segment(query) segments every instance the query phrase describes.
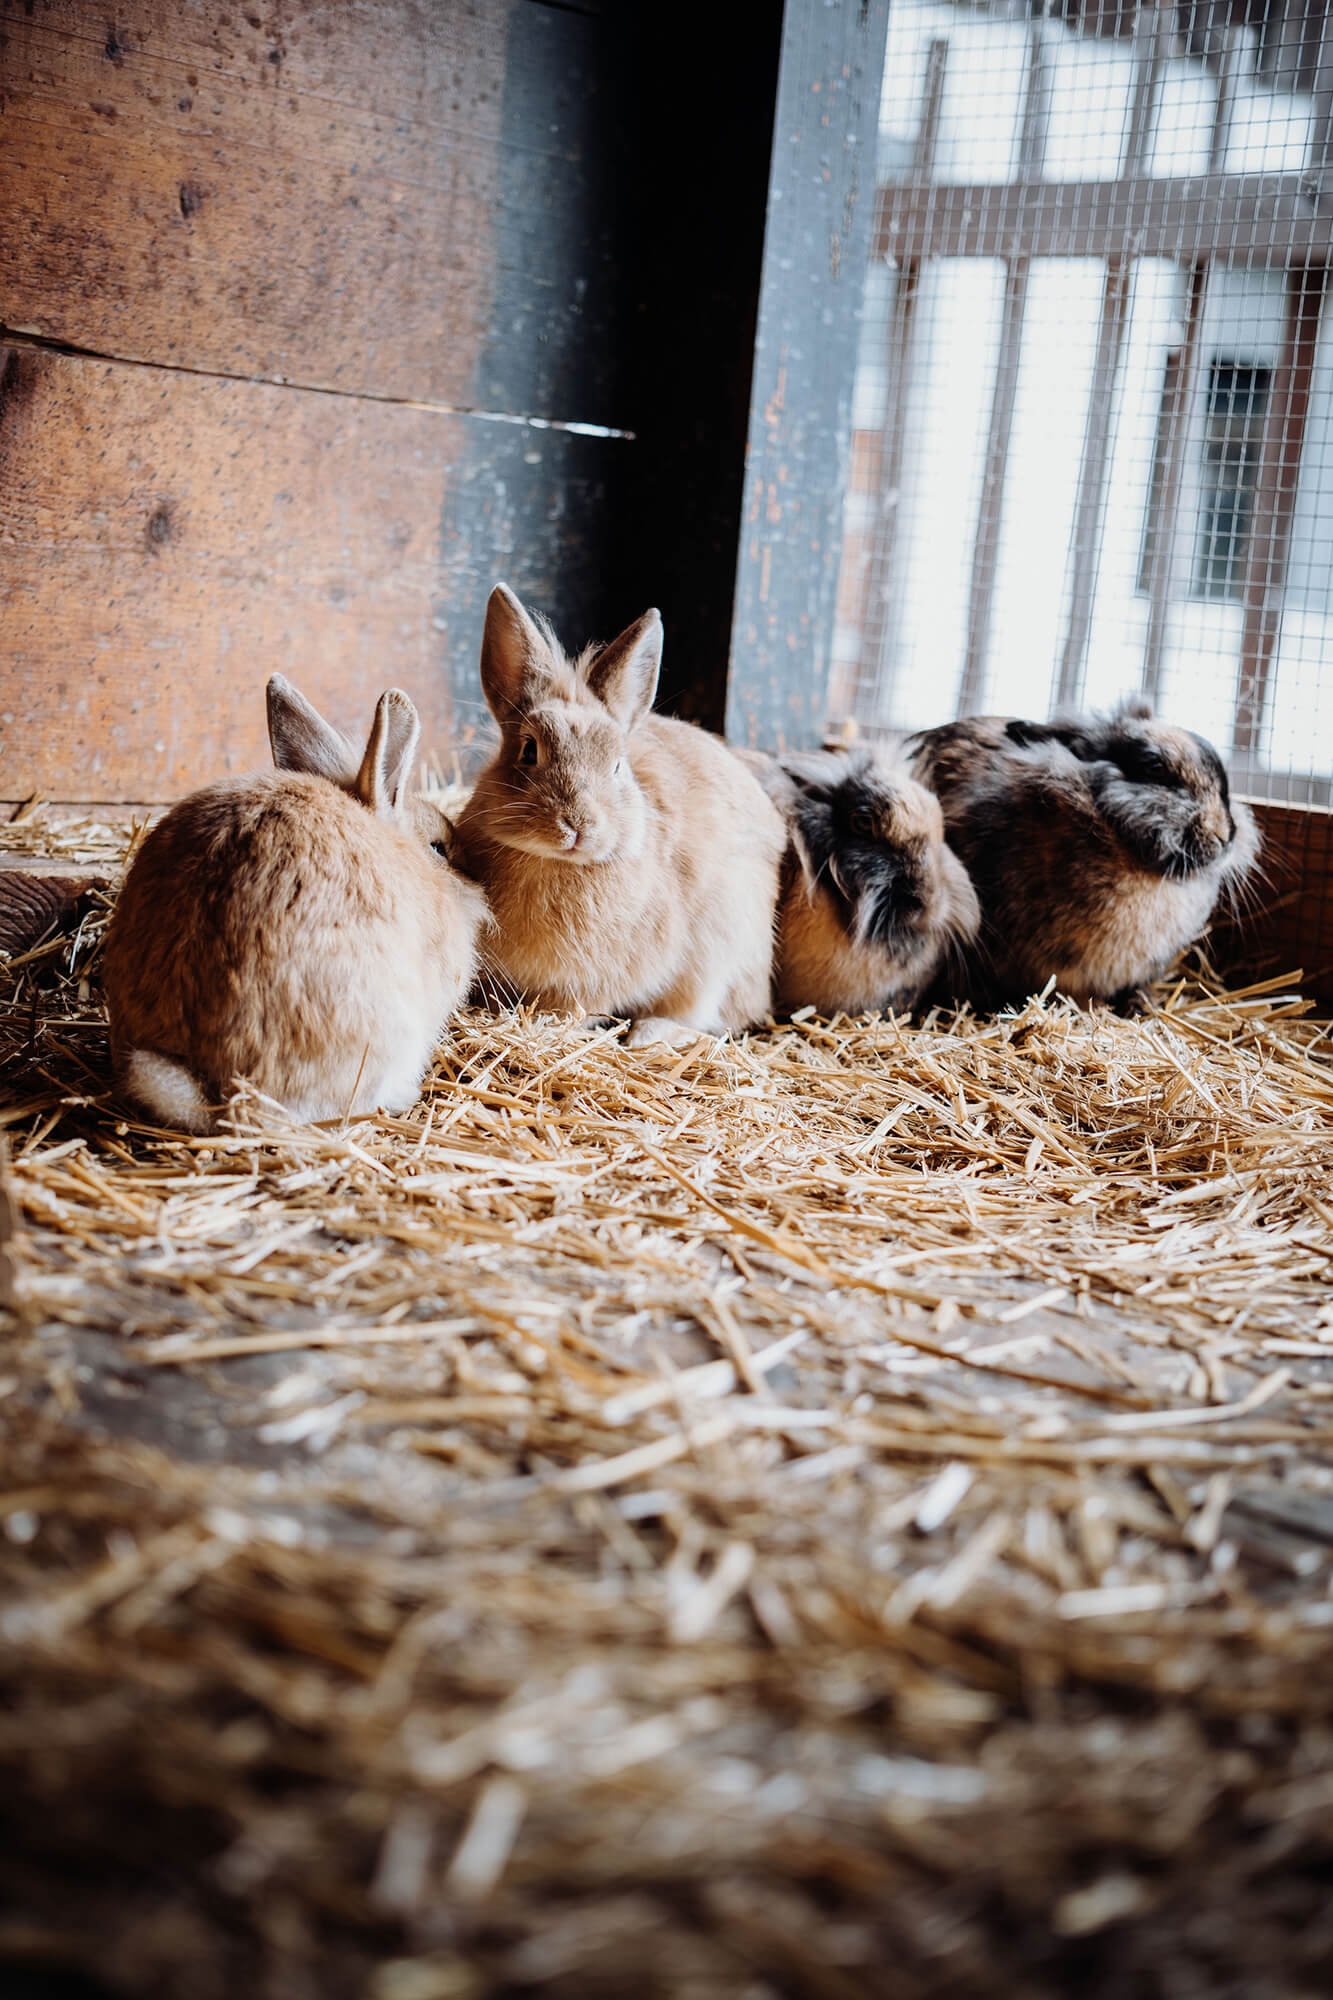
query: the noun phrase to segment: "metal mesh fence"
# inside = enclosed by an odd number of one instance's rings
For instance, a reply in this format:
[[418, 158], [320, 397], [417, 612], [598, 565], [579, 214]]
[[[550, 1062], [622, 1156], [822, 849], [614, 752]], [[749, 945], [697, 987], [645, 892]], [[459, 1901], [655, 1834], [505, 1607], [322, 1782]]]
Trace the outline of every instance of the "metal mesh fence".
[[868, 731], [909, 729], [981, 708], [1042, 716], [1058, 705], [1104, 706], [1138, 690], [1218, 744], [1247, 790], [1314, 804], [1333, 791], [1333, 336], [1333, 310], [1324, 310], [1333, 222], [1333, 24], [1323, 0], [1199, 0], [1199, 5], [1033, 5], [1024, 0], [893, 0], [880, 120], [876, 228], [855, 391], [853, 465], [845, 520], [831, 721], [852, 715]]

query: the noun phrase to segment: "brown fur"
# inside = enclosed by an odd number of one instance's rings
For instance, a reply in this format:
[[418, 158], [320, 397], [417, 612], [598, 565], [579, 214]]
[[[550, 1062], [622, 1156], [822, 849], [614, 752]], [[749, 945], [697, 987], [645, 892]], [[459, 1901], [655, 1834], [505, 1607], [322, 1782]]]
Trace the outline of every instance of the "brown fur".
[[1249, 808], [1230, 799], [1225, 775], [1212, 747], [1133, 704], [1114, 716], [1038, 726], [1003, 717], [972, 717], [916, 738], [913, 770], [940, 795], [948, 837], [970, 870], [980, 895], [984, 923], [978, 948], [969, 958], [961, 992], [980, 1006], [1020, 1000], [1054, 980], [1059, 990], [1080, 1001], [1126, 996], [1162, 973], [1206, 928], [1220, 896], [1242, 884], [1257, 860], [1258, 837]]
[[[415, 711], [409, 724], [392, 704], [359, 769], [343, 741], [327, 729], [317, 754], [308, 742], [275, 741], [275, 753], [328, 772], [290, 770], [213, 784], [176, 804], [147, 836], [130, 870], [110, 927], [105, 967], [113, 1052], [120, 1084], [164, 1120], [209, 1130], [215, 1108], [242, 1077], [304, 1119], [326, 1118], [383, 1105], [400, 1111], [413, 1101], [443, 1020], [471, 983], [484, 898], [431, 850], [431, 838], [444, 843], [448, 828], [431, 805], [399, 796], [415, 738]], [[302, 702], [301, 727], [322, 721]]]
[[[775, 988], [778, 1007], [787, 1013], [811, 1005], [824, 1015], [912, 1010], [955, 947], [972, 939], [980, 922], [977, 901], [968, 874], [945, 843], [940, 803], [902, 769], [867, 753], [823, 752], [781, 760], [764, 759], [766, 787], [785, 813], [791, 842], [781, 899]], [[875, 895], [877, 861], [909, 892], [911, 905], [887, 938], [867, 933], [867, 899]], [[828, 816], [824, 801], [857, 807], [870, 872], [863, 882], [846, 863], [847, 827]], [[828, 848], [812, 849], [811, 811], [820, 813]]]
[[[661, 627], [657, 612], [648, 613], [610, 645], [569, 660], [551, 635], [500, 585], [489, 602], [482, 666], [483, 686], [503, 738], [460, 817], [458, 833], [466, 864], [486, 888], [496, 924], [485, 953], [489, 967], [515, 996], [554, 1010], [632, 1017], [635, 1043], [743, 1029], [765, 1018], [770, 1010], [773, 927], [783, 835], [780, 816], [757, 782], [723, 743], [691, 725], [649, 714], [660, 659]], [[525, 743], [537, 761], [523, 763]]]

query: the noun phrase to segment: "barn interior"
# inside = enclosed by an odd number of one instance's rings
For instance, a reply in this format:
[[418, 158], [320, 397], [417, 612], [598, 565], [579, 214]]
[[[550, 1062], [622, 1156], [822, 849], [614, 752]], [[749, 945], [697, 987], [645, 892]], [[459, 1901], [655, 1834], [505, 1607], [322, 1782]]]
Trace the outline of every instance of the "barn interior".
[[[875, 0], [653, 11], [606, 0], [132, 0], [0, 7], [0, 1569], [0, 1967], [14, 1996], [474, 2000], [474, 1996], [1295, 1996], [1329, 1989], [1333, 1726], [1333, 1146], [1330, 702], [1320, 647], [1321, 450], [1333, 34], [1315, 1], [1113, 10]], [[253, 1094], [204, 1140], [154, 1129], [113, 1091], [99, 967], [125, 861], [166, 802], [265, 759], [262, 684], [278, 668], [349, 725], [393, 681], [422, 709], [428, 781], [456, 799], [488, 738], [476, 669], [487, 592], [503, 576], [576, 644], [659, 603], [668, 629], [661, 704], [745, 744], [803, 746], [850, 722], [871, 739], [1003, 696], [1049, 568], [1054, 639], [1036, 663], [1051, 699], [1102, 699], [1102, 632], [1128, 632], [1163, 713], [1223, 715], [1220, 746], [1264, 828], [1265, 882], [1129, 1014], [1043, 995], [997, 1016], [795, 1018], [740, 1038], [640, 1051], [531, 1010], [467, 1008], [447, 1034], [416, 1109], [299, 1128]], [[1033, 518], [1035, 567], [1015, 554], [1029, 356], [1047, 330], [1086, 356], [1061, 516]], [[1106, 170], [1060, 163], [1061, 88], [1122, 89], [1125, 131]], [[1008, 107], [1012, 179], [969, 154], [979, 74]], [[1096, 266], [1083, 321], [1058, 317], [1040, 286], [1068, 259]], [[1171, 105], [1196, 103], [1201, 155], [1149, 155]], [[994, 334], [970, 404], [955, 362], [967, 314]], [[1129, 395], [1150, 309], [1162, 334], [1137, 404]], [[915, 612], [958, 601], [925, 653]], [[961, 445], [932, 451], [947, 404]]]

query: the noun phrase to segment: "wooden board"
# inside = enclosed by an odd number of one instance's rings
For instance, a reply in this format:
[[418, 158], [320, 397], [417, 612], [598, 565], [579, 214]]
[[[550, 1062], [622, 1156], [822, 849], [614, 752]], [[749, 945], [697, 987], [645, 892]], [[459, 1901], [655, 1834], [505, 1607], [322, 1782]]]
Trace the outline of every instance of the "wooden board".
[[726, 722], [729, 736], [759, 746], [800, 746], [817, 740], [825, 722], [844, 502], [849, 468], [852, 389], [875, 192], [873, 177], [889, 0], [829, 7], [816, 0], [790, 0], [786, 9], [750, 416]]
[[633, 122], [617, 116], [629, 46], [617, 11], [516, 0], [283, 0], [128, 0], [112, 14], [86, 0], [0, 0], [0, 330], [11, 328], [0, 389], [0, 792], [77, 801], [158, 800], [264, 758], [262, 681], [279, 667], [349, 727], [388, 681], [403, 682], [421, 704], [427, 744], [445, 760], [484, 726], [475, 668], [486, 592], [503, 575], [578, 638], [632, 616], [609, 583], [608, 524], [619, 521], [628, 441], [564, 428], [624, 431], [627, 171], [615, 171]]
[[616, 425], [617, 247], [606, 221], [618, 195], [600, 171], [614, 86], [613, 27], [592, 14], [506, 0], [440, 6], [429, 0], [299, 0], [276, 9], [253, 0], [127, 0], [112, 13], [81, 0], [1, 5], [0, 323], [101, 355], [561, 420]]
[[1233, 926], [1217, 928], [1214, 955], [1233, 977], [1267, 977], [1299, 970], [1301, 990], [1315, 996], [1324, 1008], [1333, 1007], [1333, 810], [1253, 800], [1263, 839], [1263, 864], [1267, 880], [1256, 914]]
[[600, 570], [589, 525], [606, 507], [607, 458], [624, 446], [370, 401], [17, 349], [0, 350], [0, 787], [11, 799], [36, 793], [67, 800], [167, 799], [206, 779], [266, 762], [262, 684], [273, 669], [286, 671], [345, 727], [366, 723], [377, 691], [401, 683], [421, 706], [425, 745], [441, 755], [477, 732], [476, 663], [486, 594], [500, 573], [540, 604], [572, 603], [591, 621]]
[[1333, 177], [1319, 172], [1296, 171], [1285, 173], [1218, 173], [1193, 176], [1130, 176], [1114, 181], [947, 184], [901, 182], [878, 189], [872, 256], [882, 259], [1025, 256], [1083, 258], [1123, 255], [1130, 244], [1136, 257], [1166, 258], [1187, 263], [1204, 253], [1228, 265], [1278, 268], [1325, 261], [1333, 247], [1333, 217], [1328, 206]]

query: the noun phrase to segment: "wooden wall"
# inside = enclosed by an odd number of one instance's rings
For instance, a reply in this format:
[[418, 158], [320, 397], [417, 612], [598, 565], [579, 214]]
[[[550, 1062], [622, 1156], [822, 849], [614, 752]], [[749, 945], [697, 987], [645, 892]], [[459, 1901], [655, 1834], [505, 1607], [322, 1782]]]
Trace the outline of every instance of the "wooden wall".
[[1333, 813], [1326, 808], [1253, 801], [1263, 840], [1263, 881], [1254, 894], [1254, 908], [1237, 922], [1219, 921], [1210, 944], [1210, 954], [1233, 982], [1299, 975], [1299, 988], [1318, 1002], [1322, 1013], [1333, 1009]]
[[623, 621], [641, 606], [612, 601], [602, 542], [631, 453], [626, 420], [623, 85], [626, 45], [619, 9], [521, 0], [192, 0], [33, 0], [0, 6], [0, 797], [112, 801], [167, 799], [194, 782], [263, 761], [262, 682], [279, 666], [346, 722], [364, 716], [381, 685], [401, 682], [420, 702], [429, 745], [442, 752], [476, 729], [475, 665], [481, 615], [491, 582], [503, 574], [579, 636]]

